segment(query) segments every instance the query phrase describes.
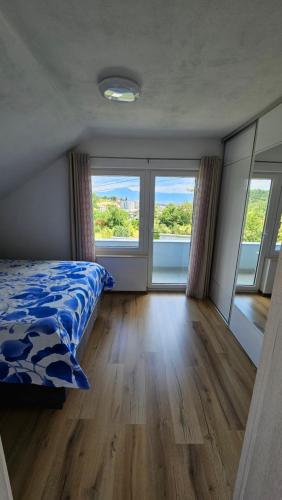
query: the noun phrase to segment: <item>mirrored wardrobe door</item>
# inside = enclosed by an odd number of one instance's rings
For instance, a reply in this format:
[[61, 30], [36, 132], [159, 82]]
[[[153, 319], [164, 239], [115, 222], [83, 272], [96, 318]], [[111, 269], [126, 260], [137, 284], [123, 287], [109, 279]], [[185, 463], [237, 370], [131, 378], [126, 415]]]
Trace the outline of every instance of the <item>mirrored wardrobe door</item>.
[[257, 138], [248, 189], [248, 194], [244, 218], [244, 223], [240, 245], [233, 302], [230, 318], [230, 328], [254, 363], [258, 365], [262, 348], [263, 336], [268, 315], [272, 291], [282, 237], [281, 219], [282, 215], [282, 105], [279, 110], [281, 114], [280, 129], [280, 144], [277, 144], [278, 137], [277, 132], [277, 110], [270, 116], [263, 117], [258, 124]]
[[229, 322], [230, 311], [232, 303], [234, 286], [243, 220], [244, 216], [244, 210], [247, 196], [248, 182], [251, 166], [256, 126], [257, 125], [253, 125], [226, 142], [219, 205], [212, 270], [210, 292], [210, 297], [225, 320]]

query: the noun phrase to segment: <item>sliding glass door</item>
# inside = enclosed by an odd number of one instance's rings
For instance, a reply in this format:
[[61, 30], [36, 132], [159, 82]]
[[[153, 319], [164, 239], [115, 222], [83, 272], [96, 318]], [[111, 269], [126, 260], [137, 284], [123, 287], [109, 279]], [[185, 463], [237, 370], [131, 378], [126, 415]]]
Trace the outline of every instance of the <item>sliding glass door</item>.
[[169, 172], [153, 172], [151, 180], [151, 228], [149, 270], [149, 286], [153, 288], [162, 288], [181, 287], [186, 286], [192, 230], [193, 207], [196, 177], [195, 174], [185, 175], [182, 173], [177, 174]]
[[125, 271], [130, 267], [137, 276], [142, 275], [143, 290], [147, 284], [148, 289], [184, 289], [186, 285], [192, 232], [193, 206], [197, 173], [197, 164], [193, 163], [193, 169], [183, 161], [180, 168], [176, 170], [174, 161], [165, 162], [160, 161], [161, 167], [152, 168], [150, 163], [145, 161], [133, 163], [130, 169], [122, 166], [127, 161], [119, 161], [116, 166], [104, 166], [93, 168], [92, 175], [92, 196], [96, 253], [98, 260], [106, 258], [110, 265], [114, 265], [118, 262]]

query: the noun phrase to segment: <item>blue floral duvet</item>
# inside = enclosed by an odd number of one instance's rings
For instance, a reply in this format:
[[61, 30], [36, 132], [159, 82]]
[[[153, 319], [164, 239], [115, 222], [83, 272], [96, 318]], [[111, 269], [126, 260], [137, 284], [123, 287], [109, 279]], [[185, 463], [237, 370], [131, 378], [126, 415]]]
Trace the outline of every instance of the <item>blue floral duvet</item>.
[[104, 288], [113, 288], [113, 278], [103, 267], [95, 263], [66, 261], [30, 261], [0, 260], [0, 382], [12, 383], [33, 384], [56, 387], [72, 387], [85, 389], [89, 387], [88, 381], [76, 359], [76, 351], [90, 316]]

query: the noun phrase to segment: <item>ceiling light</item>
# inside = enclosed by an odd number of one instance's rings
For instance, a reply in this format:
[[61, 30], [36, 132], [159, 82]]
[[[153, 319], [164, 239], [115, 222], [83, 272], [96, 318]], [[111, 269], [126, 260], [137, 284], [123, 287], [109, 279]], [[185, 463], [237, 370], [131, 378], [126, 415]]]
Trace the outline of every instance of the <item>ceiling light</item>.
[[109, 77], [99, 82], [99, 89], [103, 97], [111, 101], [124, 102], [134, 102], [140, 96], [141, 90], [137, 83], [129, 79], [118, 77]]

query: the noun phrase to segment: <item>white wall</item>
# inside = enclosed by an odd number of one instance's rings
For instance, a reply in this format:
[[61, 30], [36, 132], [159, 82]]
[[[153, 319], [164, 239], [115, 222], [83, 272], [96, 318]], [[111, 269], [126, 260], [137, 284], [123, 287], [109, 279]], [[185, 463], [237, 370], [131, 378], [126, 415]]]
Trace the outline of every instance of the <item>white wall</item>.
[[0, 201], [0, 257], [46, 259], [70, 259], [69, 193], [67, 159], [63, 157], [42, 171], [8, 196]]
[[83, 142], [77, 147], [77, 150], [89, 153], [91, 155], [110, 157], [112, 156], [125, 157], [158, 158], [198, 158], [205, 155], [216, 155], [221, 157], [223, 153], [223, 147], [220, 140], [207, 138], [200, 139], [184, 138], [179, 139], [169, 138], [139, 138], [113, 137], [100, 137], [98, 136]]
[[[80, 144], [77, 149], [99, 157], [143, 158], [148, 159], [156, 158], [167, 159], [198, 159], [202, 156], [207, 155], [213, 155], [222, 156], [222, 145], [219, 140], [207, 139], [198, 139], [146, 138], [104, 137], [95, 137]], [[146, 289], [147, 283], [147, 273], [149, 262], [148, 248], [146, 248], [143, 255], [139, 257], [125, 256], [121, 257], [117, 256], [98, 257], [98, 260], [108, 268], [117, 279], [116, 290], [136, 290], [141, 291]], [[156, 168], [156, 162], [152, 162], [152, 168]], [[174, 164], [172, 160], [170, 168], [174, 168]], [[126, 162], [127, 168], [130, 160]]]

